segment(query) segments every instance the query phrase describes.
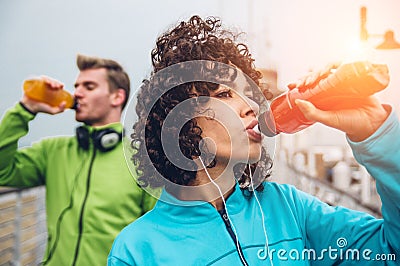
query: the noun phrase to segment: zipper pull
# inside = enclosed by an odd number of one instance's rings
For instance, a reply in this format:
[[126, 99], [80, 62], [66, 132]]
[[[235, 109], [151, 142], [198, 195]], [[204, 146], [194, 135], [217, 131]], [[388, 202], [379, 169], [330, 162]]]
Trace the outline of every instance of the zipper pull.
[[231, 227], [231, 225], [227, 214], [225, 210], [224, 210], [222, 214], [222, 216], [223, 220], [227, 227]]

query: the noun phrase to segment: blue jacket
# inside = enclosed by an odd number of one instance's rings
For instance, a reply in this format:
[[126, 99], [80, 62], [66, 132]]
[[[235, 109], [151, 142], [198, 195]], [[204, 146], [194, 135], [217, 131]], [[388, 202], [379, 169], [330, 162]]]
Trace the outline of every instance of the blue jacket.
[[[268, 240], [268, 257], [263, 249], [266, 241], [263, 231], [261, 212], [255, 197], [245, 197], [237, 186], [227, 201], [229, 220], [224, 221], [223, 217], [210, 203], [180, 201], [164, 191], [154, 209], [125, 228], [115, 240], [108, 258], [108, 265], [245, 265], [240, 258], [241, 251], [247, 265], [270, 265], [270, 259], [276, 265], [355, 265], [398, 265], [400, 258], [400, 140], [400, 125], [393, 111], [387, 120], [374, 134], [364, 141], [356, 143], [349, 141], [357, 161], [364, 165], [372, 176], [376, 178], [377, 188], [383, 203], [382, 211], [383, 219], [377, 219], [368, 214], [339, 207], [332, 207], [290, 185], [285, 185], [269, 182], [265, 183], [265, 190], [257, 195], [265, 215], [265, 224]], [[239, 246], [234, 243], [237, 235]]]

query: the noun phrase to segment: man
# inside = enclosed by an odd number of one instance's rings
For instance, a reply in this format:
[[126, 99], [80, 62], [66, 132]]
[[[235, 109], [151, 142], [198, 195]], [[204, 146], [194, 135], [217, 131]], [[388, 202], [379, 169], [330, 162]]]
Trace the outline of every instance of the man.
[[[20, 138], [28, 133], [28, 123], [39, 113], [58, 114], [65, 110], [65, 102], [56, 107], [30, 99], [25, 94], [20, 102], [6, 112], [0, 125], [0, 185], [18, 187], [46, 186], [46, 203], [48, 234], [48, 244], [43, 264], [48, 265], [104, 265], [113, 240], [122, 228], [152, 208], [155, 200], [144, 191], [139, 188], [126, 165], [122, 149], [122, 126], [120, 122], [121, 113], [129, 97], [130, 83], [128, 75], [118, 63], [112, 60], [78, 55], [77, 64], [80, 71], [75, 84], [76, 120], [84, 124], [77, 129], [77, 136], [51, 138], [45, 139], [26, 148], [18, 149], [16, 144]], [[64, 86], [59, 82], [47, 77], [41, 77], [52, 90], [60, 90]]]

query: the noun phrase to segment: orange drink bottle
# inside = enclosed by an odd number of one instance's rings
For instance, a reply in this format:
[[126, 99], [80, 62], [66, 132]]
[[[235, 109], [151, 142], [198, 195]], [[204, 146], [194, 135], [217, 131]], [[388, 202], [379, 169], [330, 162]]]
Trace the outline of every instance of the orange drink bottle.
[[305, 118], [295, 103], [296, 98], [306, 100], [312, 103], [318, 108], [322, 110], [337, 110], [357, 108], [362, 102], [367, 97], [386, 88], [390, 81], [387, 65], [381, 64], [373, 64], [369, 62], [361, 61], [341, 65], [333, 72], [319, 80], [315, 86], [304, 88], [295, 88], [284, 93], [273, 100], [270, 105], [270, 109], [259, 116], [259, 129], [264, 134], [271, 137], [281, 133], [294, 133], [306, 128], [315, 123]]
[[56, 90], [49, 88], [48, 84], [43, 80], [38, 78], [36, 79], [29, 79], [24, 81], [23, 87], [25, 95], [31, 99], [37, 101], [46, 103], [52, 106], [59, 106], [64, 100], [66, 103], [66, 108], [71, 108], [71, 109], [75, 108], [75, 102], [74, 98], [72, 94], [65, 90]]

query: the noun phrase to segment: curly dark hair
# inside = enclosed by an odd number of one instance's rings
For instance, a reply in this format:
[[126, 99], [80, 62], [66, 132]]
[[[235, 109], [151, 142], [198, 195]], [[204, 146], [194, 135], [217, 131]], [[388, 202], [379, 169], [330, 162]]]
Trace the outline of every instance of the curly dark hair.
[[[235, 42], [239, 35], [222, 29], [220, 19], [209, 17], [203, 20], [198, 16], [192, 16], [187, 22], [183, 21], [172, 29], [158, 37], [155, 48], [151, 52], [153, 71], [149, 79], [144, 79], [138, 95], [136, 109], [138, 120], [133, 127], [134, 131], [132, 135], [132, 147], [135, 151], [132, 160], [137, 167], [137, 171], [139, 175], [138, 181], [144, 187], [148, 186], [155, 188], [165, 185], [168, 191], [168, 186], [160, 177], [164, 178], [175, 184], [189, 186], [193, 184], [196, 178], [197, 168], [193, 158], [200, 156], [201, 152], [199, 145], [202, 139], [202, 130], [193, 118], [198, 104], [196, 100], [199, 96], [209, 96], [211, 91], [216, 90], [220, 85], [212, 82], [196, 81], [181, 83], [166, 91], [162, 91], [168, 81], [160, 79], [154, 81], [153, 77], [160, 71], [179, 63], [196, 60], [207, 60], [236, 66], [254, 82], [258, 85], [262, 75], [254, 66], [254, 60], [245, 44]], [[249, 171], [252, 171], [252, 177], [264, 182], [270, 175], [270, 170], [273, 162], [263, 147], [261, 160], [253, 165], [239, 164], [234, 167], [235, 174], [241, 188], [251, 191]], [[168, 159], [164, 149], [161, 134], [162, 130], [168, 133], [168, 139], [179, 139], [179, 148], [181, 153], [190, 160], [186, 160], [185, 167], [179, 167]], [[167, 116], [178, 104], [189, 99], [190, 108], [179, 112], [172, 126], [168, 126], [164, 123]], [[207, 163], [207, 167], [214, 167], [218, 162], [214, 159]], [[261, 181], [256, 190], [264, 190]], [[255, 171], [256, 167], [262, 171]]]

